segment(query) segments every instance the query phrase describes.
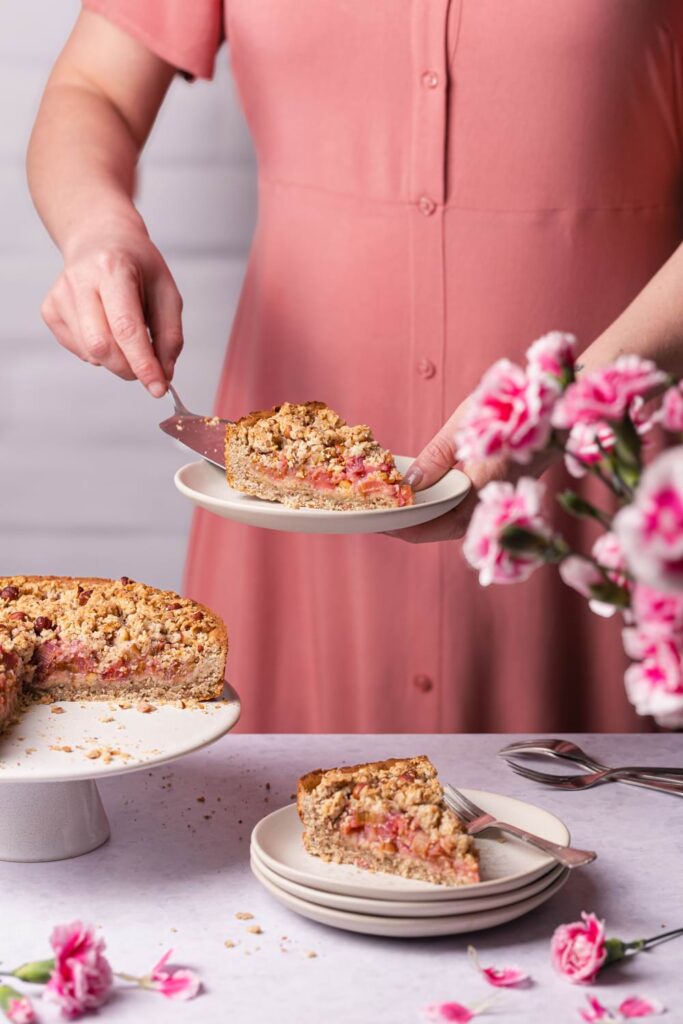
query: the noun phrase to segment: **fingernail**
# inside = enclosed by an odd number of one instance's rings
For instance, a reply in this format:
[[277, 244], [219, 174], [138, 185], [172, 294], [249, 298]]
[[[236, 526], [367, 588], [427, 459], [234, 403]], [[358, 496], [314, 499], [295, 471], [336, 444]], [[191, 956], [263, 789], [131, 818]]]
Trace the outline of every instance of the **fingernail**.
[[164, 395], [166, 391], [166, 387], [161, 382], [155, 381], [149, 385], [148, 389], [151, 395], [156, 398], [160, 398]]
[[423, 478], [423, 473], [419, 466], [415, 464], [409, 468], [404, 476], [404, 481], [412, 487], [414, 487], [420, 483]]

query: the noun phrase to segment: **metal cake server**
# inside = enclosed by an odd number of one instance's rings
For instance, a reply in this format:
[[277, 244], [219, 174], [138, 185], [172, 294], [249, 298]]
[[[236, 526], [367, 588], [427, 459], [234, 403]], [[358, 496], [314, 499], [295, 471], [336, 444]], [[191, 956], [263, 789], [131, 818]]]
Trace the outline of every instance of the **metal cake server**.
[[174, 386], [169, 385], [169, 390], [174, 402], [174, 415], [163, 421], [159, 425], [161, 430], [190, 449], [202, 456], [205, 460], [220, 468], [225, 470], [225, 426], [232, 421], [192, 413], [185, 407]]

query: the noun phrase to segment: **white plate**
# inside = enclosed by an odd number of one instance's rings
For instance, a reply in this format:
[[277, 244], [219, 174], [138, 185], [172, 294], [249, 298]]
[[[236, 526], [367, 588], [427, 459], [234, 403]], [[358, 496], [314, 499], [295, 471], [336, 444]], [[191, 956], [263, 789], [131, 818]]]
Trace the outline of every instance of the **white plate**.
[[570, 873], [567, 868], [542, 891], [533, 896], [499, 908], [483, 912], [423, 918], [415, 917], [393, 917], [354, 913], [321, 906], [292, 895], [265, 878], [256, 864], [252, 860], [252, 872], [266, 889], [284, 906], [306, 918], [322, 924], [348, 931], [385, 937], [412, 938], [468, 933], [506, 924], [539, 907], [563, 887]]
[[[257, 824], [252, 833], [252, 843], [260, 859], [275, 873], [300, 884], [325, 891], [367, 898], [397, 900], [420, 900], [465, 899], [506, 892], [532, 883], [548, 872], [555, 862], [551, 857], [532, 847], [510, 837], [503, 843], [481, 836], [476, 841], [480, 855], [482, 883], [463, 887], [449, 887], [403, 878], [390, 874], [370, 872], [352, 866], [329, 863], [308, 854], [302, 843], [302, 827], [295, 804], [271, 813]], [[503, 820], [562, 845], [568, 845], [570, 838], [569, 831], [561, 820], [535, 805], [502, 795], [465, 788], [464, 793], [484, 809]]]
[[424, 901], [381, 900], [343, 895], [324, 891], [301, 885], [272, 872], [259, 857], [257, 852], [252, 849], [251, 854], [252, 867], [257, 875], [289, 894], [324, 907], [356, 913], [395, 917], [428, 917], [451, 916], [497, 909], [536, 895], [553, 882], [566, 869], [558, 864], [538, 880], [529, 885], [504, 893], [467, 899], [451, 899]]
[[[225, 699], [205, 702], [202, 707], [181, 708], [157, 703], [153, 712], [144, 714], [132, 707], [123, 711], [116, 701], [60, 701], [51, 705], [36, 704], [29, 707], [16, 724], [0, 738], [0, 782], [22, 783], [61, 782], [99, 778], [137, 770], [141, 767], [167, 762], [208, 745], [232, 729], [239, 719], [240, 703], [237, 694], [226, 684]], [[87, 757], [93, 750], [109, 751], [113, 749], [121, 752], [111, 756]], [[63, 708], [63, 713], [55, 714], [56, 708]]]
[[[203, 460], [185, 465], [176, 472], [174, 480], [177, 489], [197, 505], [222, 517], [249, 525], [289, 532], [329, 534], [376, 533], [396, 530], [425, 523], [450, 511], [467, 495], [471, 485], [468, 477], [458, 470], [451, 470], [433, 486], [416, 493], [414, 505], [402, 508], [340, 511], [308, 509], [293, 509], [279, 503], [261, 500], [231, 489], [228, 485], [223, 470]], [[409, 458], [397, 456], [395, 460], [400, 471], [405, 472], [413, 460]]]

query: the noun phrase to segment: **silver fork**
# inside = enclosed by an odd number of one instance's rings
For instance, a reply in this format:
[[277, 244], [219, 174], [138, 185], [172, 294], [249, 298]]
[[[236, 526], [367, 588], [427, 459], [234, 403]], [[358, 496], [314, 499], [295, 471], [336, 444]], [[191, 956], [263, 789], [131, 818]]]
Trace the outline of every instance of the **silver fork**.
[[[499, 756], [506, 757], [511, 754], [546, 756], [575, 763], [589, 772], [609, 771], [608, 766], [594, 759], [573, 741], [554, 738], [514, 742], [499, 750]], [[679, 774], [683, 775], [683, 769], [673, 768], [659, 768], [652, 766], [642, 768], [630, 766], [626, 768], [615, 769], [620, 775], [614, 780], [637, 786], [670, 792], [667, 786], [662, 787], [661, 782], [672, 782], [677, 783]], [[611, 781], [606, 776], [604, 781]]]
[[[613, 780], [620, 781], [629, 781], [620, 774], [621, 770], [617, 769], [608, 769], [600, 771], [595, 771], [584, 774], [562, 775], [539, 771], [518, 763], [509, 758], [505, 758], [506, 762], [515, 773], [527, 779], [562, 790], [573, 790], [578, 791], [590, 788]], [[650, 788], [655, 788], [662, 792], [683, 797], [683, 777], [679, 782], [660, 780], [647, 786]]]
[[447, 806], [462, 820], [468, 834], [475, 835], [486, 829], [494, 827], [538, 848], [552, 857], [567, 868], [573, 868], [590, 863], [597, 857], [596, 852], [561, 846], [518, 827], [498, 820], [475, 804], [451, 784], [445, 784], [444, 795]]

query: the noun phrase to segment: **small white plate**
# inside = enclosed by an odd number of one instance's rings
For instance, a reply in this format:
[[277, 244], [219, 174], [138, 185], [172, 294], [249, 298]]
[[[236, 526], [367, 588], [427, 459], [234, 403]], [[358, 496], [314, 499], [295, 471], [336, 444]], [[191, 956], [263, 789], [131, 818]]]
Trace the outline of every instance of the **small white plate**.
[[[232, 729], [238, 721], [241, 709], [237, 693], [226, 684], [224, 699], [207, 701], [201, 706], [183, 708], [151, 702], [156, 709], [149, 713], [141, 713], [133, 706], [123, 710], [119, 705], [125, 701], [59, 701], [50, 705], [36, 704], [29, 706], [15, 725], [0, 737], [0, 782], [19, 783], [65, 782], [116, 775], [167, 762], [208, 745]], [[100, 756], [93, 756], [96, 749], [101, 751]]]
[[[185, 465], [176, 472], [174, 481], [178, 490], [197, 505], [220, 516], [248, 525], [289, 532], [329, 534], [380, 533], [423, 524], [448, 512], [463, 500], [471, 486], [469, 478], [459, 470], [450, 470], [442, 479], [432, 486], [415, 494], [415, 505], [401, 508], [337, 511], [333, 510], [293, 509], [276, 502], [265, 501], [233, 490], [228, 486], [224, 471], [203, 460]], [[405, 472], [413, 460], [407, 457], [396, 456], [394, 461], [401, 472]]]
[[265, 878], [256, 864], [252, 860], [252, 871], [264, 887], [284, 906], [306, 918], [325, 925], [348, 931], [385, 937], [408, 938], [430, 937], [474, 932], [508, 923], [539, 907], [559, 891], [565, 884], [570, 873], [567, 868], [540, 892], [533, 896], [489, 911], [434, 917], [393, 917], [354, 913], [321, 906], [292, 895]]
[[424, 901], [381, 900], [343, 895], [337, 893], [327, 892], [298, 884], [271, 871], [259, 857], [253, 848], [251, 854], [252, 869], [257, 875], [289, 894], [324, 907], [356, 913], [395, 917], [430, 917], [451, 916], [497, 909], [531, 897], [542, 891], [567, 869], [558, 864], [539, 879], [529, 885], [504, 893], [467, 899], [451, 899]]
[[[450, 887], [404, 878], [390, 874], [365, 871], [350, 865], [329, 863], [307, 853], [302, 842], [302, 827], [296, 807], [292, 804], [273, 812], [258, 823], [252, 833], [252, 844], [261, 860], [275, 873], [300, 884], [329, 892], [375, 899], [426, 900], [463, 899], [506, 892], [530, 884], [549, 871], [556, 861], [535, 848], [508, 836], [504, 843], [481, 836], [476, 841], [480, 856], [482, 882], [462, 887]], [[479, 790], [463, 789], [464, 794], [496, 817], [561, 845], [568, 845], [570, 838], [569, 831], [560, 819], [535, 805], [502, 795]]]

